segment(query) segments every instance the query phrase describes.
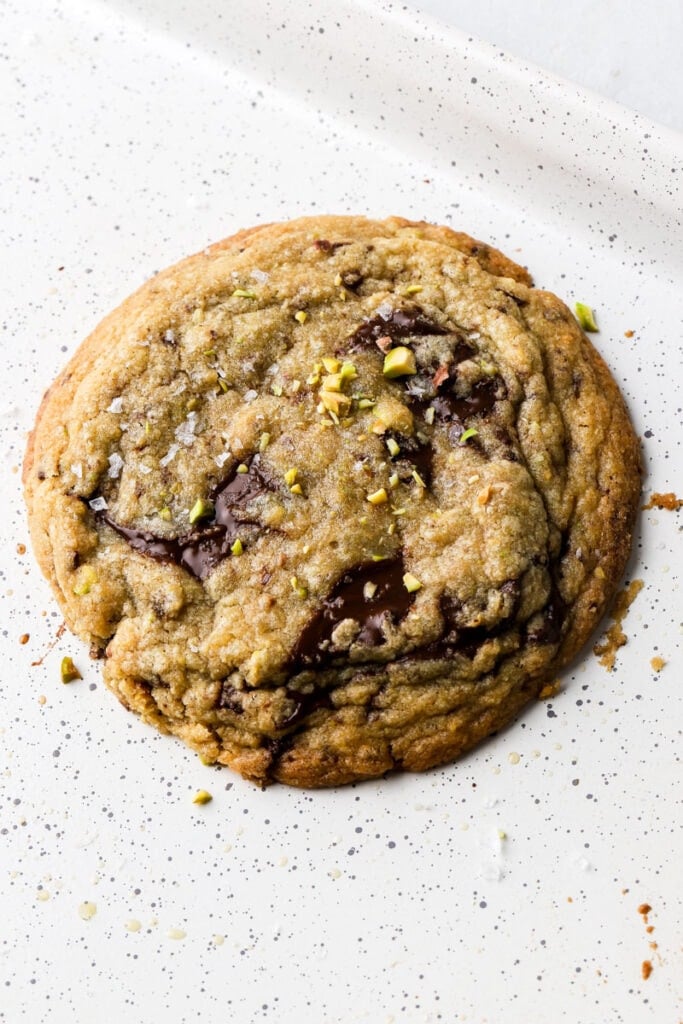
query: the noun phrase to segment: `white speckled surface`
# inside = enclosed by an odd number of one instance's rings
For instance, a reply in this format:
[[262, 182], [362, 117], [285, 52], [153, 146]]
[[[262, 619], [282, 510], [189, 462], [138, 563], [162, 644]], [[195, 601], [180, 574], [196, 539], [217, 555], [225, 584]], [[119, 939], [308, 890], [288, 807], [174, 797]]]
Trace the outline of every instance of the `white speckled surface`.
[[[646, 582], [624, 625], [629, 639], [610, 675], [587, 652], [564, 678], [562, 695], [532, 708], [512, 727], [451, 768], [328, 792], [258, 791], [227, 771], [208, 769], [178, 742], [158, 736], [116, 706], [79, 641], [57, 634], [60, 615], [30, 556], [17, 470], [40, 394], [89, 328], [148, 274], [243, 225], [317, 211], [395, 213], [447, 222], [499, 245], [532, 269], [538, 283], [595, 306], [602, 330], [595, 341], [623, 386], [646, 452], [646, 491], [682, 491], [683, 232], [680, 221], [683, 145], [679, 137], [435, 27], [388, 5], [346, 0], [318, 9], [289, 1], [240, 5], [231, 0], [194, 5], [148, 0], [141, 15], [135, 3], [7, 1], [1, 55], [4, 262], [2, 336], [5, 376], [0, 405], [4, 505], [0, 591], [2, 682], [0, 689], [0, 1020], [10, 1023], [231, 1021], [326, 1024], [448, 1022], [525, 1024], [677, 1021], [681, 1018], [682, 936], [680, 758], [682, 620], [680, 512], [644, 512], [628, 575]], [[66, 687], [58, 681], [62, 655], [72, 654], [85, 679]], [[198, 787], [213, 792], [213, 802], [200, 808], [190, 801]], [[651, 904], [649, 935], [637, 907]], [[668, 662], [659, 675], [649, 665], [654, 654]], [[655, 968], [647, 981], [640, 976], [644, 959]]]

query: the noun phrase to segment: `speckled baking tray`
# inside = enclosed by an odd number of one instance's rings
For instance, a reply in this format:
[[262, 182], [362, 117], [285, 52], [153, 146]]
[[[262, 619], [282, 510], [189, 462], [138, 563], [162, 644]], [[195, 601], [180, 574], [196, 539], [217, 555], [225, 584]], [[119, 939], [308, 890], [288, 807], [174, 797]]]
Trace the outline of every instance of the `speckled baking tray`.
[[[314, 212], [395, 213], [445, 222], [495, 243], [531, 269], [538, 283], [597, 309], [596, 343], [624, 388], [645, 449], [645, 492], [683, 491], [681, 430], [683, 233], [681, 222], [682, 139], [397, 6], [358, 0], [331, 3], [150, 0], [112, 2], [5, 0], [2, 32], [3, 384], [0, 401], [3, 472], [0, 730], [0, 1021], [34, 1024], [222, 1021], [333, 1024], [452, 1021], [522, 1024], [680, 1021], [683, 968], [681, 924], [681, 511], [643, 511], [628, 576], [645, 582], [623, 625], [628, 638], [609, 674], [588, 650], [563, 677], [561, 694], [530, 709], [516, 724], [449, 768], [326, 792], [252, 788], [228, 771], [207, 768], [179, 742], [158, 736], [115, 704], [82, 644], [61, 631], [59, 612], [31, 559], [17, 468], [41, 392], [97, 320], [152, 272], [244, 225]], [[66, 687], [59, 680], [59, 661], [71, 654], [85, 678]], [[214, 794], [210, 805], [191, 803], [199, 787]]]

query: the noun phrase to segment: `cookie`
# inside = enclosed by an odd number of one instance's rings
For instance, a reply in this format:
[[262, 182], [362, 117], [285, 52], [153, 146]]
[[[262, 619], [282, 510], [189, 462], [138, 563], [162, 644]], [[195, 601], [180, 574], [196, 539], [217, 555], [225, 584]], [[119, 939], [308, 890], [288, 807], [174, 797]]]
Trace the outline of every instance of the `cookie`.
[[375, 777], [395, 769], [421, 770], [450, 761], [510, 721], [580, 649], [604, 612], [625, 567], [640, 488], [639, 447], [615, 381], [565, 305], [553, 295], [533, 288], [527, 271], [469, 236], [424, 223], [329, 216], [245, 230], [157, 275], [100, 324], [47, 393], [29, 442], [23, 473], [34, 549], [71, 629], [103, 658], [103, 679], [124, 705], [161, 730], [180, 736], [208, 762], [229, 765], [250, 780], [316, 787]]

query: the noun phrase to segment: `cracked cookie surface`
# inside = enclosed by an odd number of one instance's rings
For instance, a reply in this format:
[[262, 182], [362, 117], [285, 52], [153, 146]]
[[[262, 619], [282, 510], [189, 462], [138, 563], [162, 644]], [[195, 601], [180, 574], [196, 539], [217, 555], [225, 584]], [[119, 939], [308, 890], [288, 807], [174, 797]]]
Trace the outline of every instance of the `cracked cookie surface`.
[[314, 217], [245, 231], [159, 274], [108, 317], [84, 343], [45, 397], [26, 454], [24, 477], [34, 549], [71, 629], [102, 653], [104, 680], [124, 704], [156, 727], [184, 738], [207, 761], [229, 765], [250, 779], [313, 786], [340, 784], [398, 769], [420, 770], [449, 761], [512, 719], [582, 646], [600, 618], [625, 568], [640, 488], [639, 449], [622, 398], [604, 363], [559, 298], [533, 288], [528, 273], [496, 251], [450, 229], [393, 218]]

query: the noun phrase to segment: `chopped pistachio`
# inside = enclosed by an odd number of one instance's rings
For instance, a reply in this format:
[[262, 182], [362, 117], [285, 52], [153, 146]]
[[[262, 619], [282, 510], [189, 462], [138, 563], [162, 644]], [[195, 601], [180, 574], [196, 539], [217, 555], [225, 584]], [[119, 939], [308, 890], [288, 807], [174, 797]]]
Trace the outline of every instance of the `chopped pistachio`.
[[433, 424], [435, 416], [435, 408], [430, 406], [425, 412], [424, 417], [425, 422], [429, 425]]
[[342, 392], [343, 382], [341, 373], [331, 373], [322, 378], [322, 389], [327, 391]]
[[389, 555], [371, 554], [371, 560], [374, 562], [380, 562], [388, 559]]
[[422, 588], [423, 585], [412, 573], [408, 572], [403, 575], [403, 582], [406, 589], [409, 593], [415, 592]]
[[82, 679], [82, 675], [74, 663], [71, 657], [66, 656], [62, 658], [60, 672], [61, 670], [61, 679], [62, 683], [67, 684], [76, 680]]
[[85, 596], [90, 592], [92, 585], [97, 581], [97, 576], [93, 567], [89, 565], [85, 565], [80, 569], [78, 582], [73, 588], [73, 592], [78, 596]]
[[203, 805], [207, 804], [212, 801], [213, 797], [208, 791], [202, 789], [197, 792], [193, 798], [192, 801], [194, 804]]
[[354, 421], [353, 417], [345, 417], [341, 422], [342, 426], [346, 428], [347, 428], [353, 425], [355, 421]]
[[368, 502], [374, 505], [382, 504], [388, 502], [388, 496], [385, 488], [381, 488], [376, 491], [366, 496]]
[[303, 495], [303, 491], [300, 483], [296, 483], [290, 488], [290, 492], [297, 495]]
[[301, 381], [297, 379], [293, 379], [290, 385], [290, 394], [297, 394], [301, 387]]
[[306, 383], [310, 385], [316, 385], [320, 383], [320, 373], [314, 372], [307, 378]]
[[295, 484], [298, 474], [298, 468], [291, 468], [286, 471], [284, 475], [285, 482], [289, 488], [290, 487]]
[[323, 366], [327, 372], [331, 374], [336, 373], [339, 371], [341, 364], [339, 360], [333, 357], [324, 357], [322, 361]]
[[249, 469], [247, 465], [243, 463], [240, 463], [236, 469], [236, 473], [241, 474], [243, 474], [248, 473]]
[[413, 469], [411, 474], [416, 483], [422, 488], [426, 490], [426, 485], [424, 481], [416, 469]]
[[277, 397], [281, 397], [283, 393], [282, 385], [274, 384], [271, 387], [272, 394]]
[[233, 297], [238, 297], [252, 299], [256, 299], [257, 295], [255, 292], [239, 288], [233, 291]]
[[406, 508], [392, 508], [392, 515], [396, 516], [400, 516], [406, 514]]
[[172, 517], [171, 510], [167, 507], [169, 506], [165, 506], [160, 509], [158, 514], [161, 519], [165, 521], [171, 521]]
[[362, 398], [358, 400], [358, 408], [363, 410], [372, 408], [376, 405], [375, 401], [369, 398]]
[[407, 296], [415, 294], [420, 293], [423, 289], [421, 285], [411, 285], [406, 287], [403, 294]]
[[207, 358], [215, 358], [217, 354], [216, 350], [214, 349], [208, 349], [210, 350], [205, 350], [203, 354]]
[[472, 427], [465, 430], [461, 435], [459, 439], [459, 444], [464, 445], [470, 439], [478, 435], [478, 431]]
[[395, 473], [390, 476], [389, 480], [389, 484], [391, 489], [395, 489], [399, 484], [399, 475]]
[[350, 381], [356, 379], [358, 375], [354, 364], [347, 361], [342, 364], [340, 373], [343, 382]]
[[213, 513], [214, 509], [213, 503], [209, 500], [200, 498], [196, 501], [189, 514], [189, 520], [190, 524], [194, 524], [200, 520], [205, 518]]
[[392, 457], [396, 457], [400, 452], [400, 447], [394, 438], [389, 437], [386, 441], [386, 446], [389, 452]]
[[267, 432], [263, 432], [261, 435], [259, 445], [259, 451], [264, 452], [267, 448], [269, 444], [271, 439], [271, 435]]
[[308, 318], [307, 312], [303, 310], [298, 310], [294, 316], [295, 320], [300, 324], [304, 324]]
[[320, 390], [319, 395], [321, 403], [326, 410], [332, 414], [338, 415], [347, 413], [351, 405], [351, 398], [348, 396], [337, 391]]
[[391, 522], [387, 530], [388, 535], [393, 536], [395, 532], [396, 528], [396, 522]]
[[378, 588], [377, 584], [369, 581], [364, 584], [363, 591], [363, 596], [365, 600], [372, 600]]
[[307, 588], [301, 584], [296, 576], [293, 576], [290, 580], [290, 584], [294, 592], [302, 599], [306, 598], [308, 594]]
[[218, 384], [221, 390], [226, 394], [229, 389], [228, 384], [226, 380], [219, 376], [218, 380]]
[[339, 422], [339, 418], [337, 415], [333, 410], [329, 409], [328, 408], [328, 412], [331, 419], [335, 425], [339, 425], [340, 421]]
[[310, 551], [310, 545], [306, 545], [302, 548], [302, 552], [304, 555], [308, 555]]
[[195, 395], [187, 401], [186, 405], [186, 409], [188, 412], [192, 411], [197, 408], [198, 403], [198, 399]]
[[338, 272], [334, 279], [334, 283], [337, 287], [341, 286], [343, 282], [342, 275]]
[[339, 292], [339, 297], [342, 302], [345, 302], [347, 298], [347, 293], [345, 289], [341, 288]]
[[391, 378], [407, 375], [414, 375], [417, 371], [415, 357], [413, 352], [405, 346], [399, 346], [390, 350], [385, 357], [383, 367], [383, 372], [386, 377]]
[[599, 329], [595, 320], [594, 312], [590, 306], [580, 302], [575, 303], [576, 316], [580, 325], [584, 331], [591, 332], [598, 332]]
[[244, 550], [243, 545], [239, 537], [233, 542], [230, 549], [233, 556], [238, 556], [242, 555]]

